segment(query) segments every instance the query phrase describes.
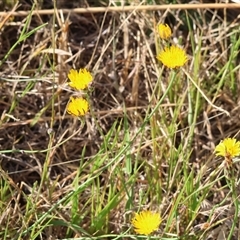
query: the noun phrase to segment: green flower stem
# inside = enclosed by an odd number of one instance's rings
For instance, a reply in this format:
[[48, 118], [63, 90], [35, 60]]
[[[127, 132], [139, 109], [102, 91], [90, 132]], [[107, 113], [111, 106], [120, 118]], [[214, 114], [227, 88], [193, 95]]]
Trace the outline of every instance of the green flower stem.
[[162, 103], [165, 98], [167, 95], [170, 89], [171, 89], [176, 76], [176, 71], [173, 70], [171, 73], [170, 81], [167, 87], [167, 88], [160, 99], [156, 105], [153, 109], [151, 113], [148, 116], [146, 120], [146, 121], [143, 122], [147, 123], [148, 121], [153, 115]]
[[184, 73], [185, 73], [188, 78], [193, 84], [196, 88], [201, 94], [204, 98], [210, 105], [211, 106], [216, 109], [224, 113], [228, 116], [230, 116], [230, 113], [229, 112], [225, 110], [220, 107], [217, 106], [211, 102], [201, 89], [195, 82], [191, 77], [187, 71], [183, 68], [182, 69]]
[[228, 236], [227, 240], [231, 240], [234, 230], [236, 227], [238, 221], [238, 217], [239, 209], [238, 211], [239, 205], [238, 196], [237, 196], [234, 173], [234, 169], [232, 167], [230, 170], [231, 177], [230, 175], [230, 182], [228, 182], [228, 184], [232, 193], [232, 202], [233, 200], [235, 210], [234, 215], [233, 222], [231, 226], [230, 233]]

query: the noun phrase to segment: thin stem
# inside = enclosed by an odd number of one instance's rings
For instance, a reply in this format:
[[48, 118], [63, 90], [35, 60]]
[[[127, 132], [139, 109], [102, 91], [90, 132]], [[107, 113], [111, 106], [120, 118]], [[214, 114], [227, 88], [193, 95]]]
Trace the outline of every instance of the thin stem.
[[225, 110], [220, 107], [219, 107], [212, 103], [200, 88], [195, 82], [184, 68], [182, 68], [183, 72], [185, 73], [188, 78], [193, 84], [201, 94], [208, 103], [214, 108], [224, 113], [228, 116], [230, 116], [230, 113], [229, 112]]

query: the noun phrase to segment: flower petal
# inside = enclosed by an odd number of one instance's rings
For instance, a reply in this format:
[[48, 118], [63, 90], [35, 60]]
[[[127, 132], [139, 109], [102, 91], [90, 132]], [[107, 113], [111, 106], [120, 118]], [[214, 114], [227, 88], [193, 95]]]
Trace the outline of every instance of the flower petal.
[[172, 33], [171, 29], [170, 28], [167, 24], [159, 24], [158, 27], [158, 32], [161, 39], [167, 39], [171, 37]]
[[136, 233], [140, 234], [147, 235], [151, 234], [152, 232], [157, 230], [161, 222], [161, 218], [159, 213], [157, 213], [149, 211], [143, 211], [139, 213], [136, 213], [133, 219], [132, 220], [132, 224]]
[[93, 78], [90, 72], [86, 69], [80, 69], [79, 72], [77, 70], [71, 69], [68, 75], [68, 77], [70, 81], [69, 86], [74, 88], [78, 90], [83, 90], [87, 88], [91, 82], [92, 82]]
[[85, 99], [81, 98], [75, 98], [71, 97], [70, 101], [67, 107], [67, 112], [72, 115], [75, 116], [83, 116], [87, 113], [89, 109], [89, 105], [87, 101]]
[[170, 46], [172, 47], [167, 47], [162, 51], [158, 54], [157, 59], [162, 62], [162, 64], [169, 68], [175, 68], [183, 66], [187, 61], [188, 59], [186, 54], [185, 51], [177, 46]]

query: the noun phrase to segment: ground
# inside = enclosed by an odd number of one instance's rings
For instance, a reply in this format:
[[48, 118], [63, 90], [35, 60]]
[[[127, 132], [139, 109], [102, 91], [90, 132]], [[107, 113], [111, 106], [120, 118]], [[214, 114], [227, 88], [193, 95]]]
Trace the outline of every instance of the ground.
[[[61, 0], [51, 4], [44, 0], [34, 5], [28, 0], [16, 5], [10, 1], [3, 1], [0, 6], [10, 15], [0, 15], [0, 77], [2, 90], [0, 100], [0, 157], [1, 161], [0, 200], [0, 239], [137, 239], [130, 223], [134, 213], [147, 209], [161, 213], [162, 223], [152, 239], [239, 239], [238, 202], [239, 190], [239, 166], [237, 158], [229, 167], [223, 157], [216, 157], [214, 151], [216, 145], [226, 137], [239, 138], [239, 82], [240, 76], [239, 41], [239, 9], [218, 10], [212, 9], [173, 10], [169, 9], [158, 11], [136, 10], [136, 6], [150, 6], [154, 1], [128, 1], [124, 6], [134, 6], [130, 11], [86, 12], [71, 12], [71, 9], [108, 6], [108, 1], [81, 1], [74, 3]], [[156, 57], [167, 45], [178, 45], [185, 50], [189, 60], [182, 68], [172, 69], [163, 66]], [[87, 68], [94, 78], [87, 91], [78, 91], [68, 86], [70, 69]], [[66, 110], [71, 96], [81, 96], [89, 100], [90, 110], [84, 117], [71, 116]], [[159, 38], [157, 27], [159, 23], [168, 24], [173, 32], [169, 41]], [[111, 6], [121, 7], [121, 1], [109, 1]], [[158, 1], [158, 5], [171, 3], [171, 1]], [[50, 9], [60, 10], [51, 13], [43, 12]], [[70, 9], [63, 13], [60, 9]], [[34, 10], [43, 10], [37, 14]]]

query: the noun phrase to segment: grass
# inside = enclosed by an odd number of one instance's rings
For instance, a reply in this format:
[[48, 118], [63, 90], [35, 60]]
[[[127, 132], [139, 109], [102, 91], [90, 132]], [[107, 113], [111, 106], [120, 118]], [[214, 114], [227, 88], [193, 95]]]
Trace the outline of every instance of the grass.
[[[161, 14], [152, 12], [131, 12], [61, 16], [56, 12], [54, 16], [36, 16], [31, 14], [25, 17], [6, 18], [1, 30], [0, 42], [2, 46], [0, 61], [1, 96], [0, 147], [1, 164], [0, 173], [0, 239], [190, 239], [194, 240], [217, 239], [239, 239], [239, 162], [235, 159], [232, 167], [227, 167], [223, 158], [214, 156], [214, 148], [221, 140], [229, 136], [239, 138], [238, 100], [239, 56], [239, 26], [235, 20], [229, 21], [226, 15], [222, 17], [212, 10], [180, 11], [167, 10]], [[67, 85], [67, 75], [70, 69], [78, 69], [87, 66], [95, 79], [88, 94], [91, 107], [88, 114], [80, 119], [65, 113], [70, 96], [79, 94]], [[165, 43], [159, 39], [155, 29], [157, 23], [167, 21], [174, 33], [170, 44], [177, 43], [186, 49], [189, 59], [183, 68], [172, 70], [162, 66], [155, 57]], [[135, 213], [145, 209], [160, 212], [162, 220], [159, 230], [148, 236], [137, 235], [130, 223]], [[23, 4], [19, 9], [25, 10], [31, 6]], [[32, 11], [40, 6], [32, 5]]]

